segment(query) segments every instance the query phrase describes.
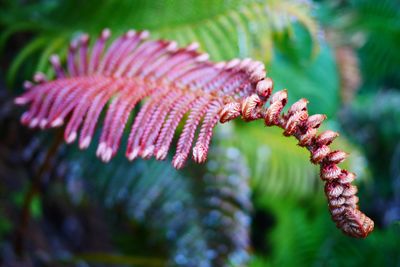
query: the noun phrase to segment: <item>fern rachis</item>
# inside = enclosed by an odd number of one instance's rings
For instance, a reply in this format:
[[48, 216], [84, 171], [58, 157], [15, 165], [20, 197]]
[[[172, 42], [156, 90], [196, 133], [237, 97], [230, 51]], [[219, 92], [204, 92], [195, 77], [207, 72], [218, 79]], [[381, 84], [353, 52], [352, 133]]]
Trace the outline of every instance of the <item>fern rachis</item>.
[[[285, 115], [281, 112], [287, 102], [287, 90], [279, 91], [272, 95], [273, 79], [267, 78], [263, 63], [247, 59], [234, 59], [228, 62], [214, 63], [208, 60], [208, 55], [197, 52], [198, 45], [194, 44], [184, 48], [178, 48], [175, 42], [160, 40], [146, 40], [149, 33], [130, 31], [118, 38], [106, 49], [106, 43], [110, 35], [110, 30], [104, 30], [91, 49], [89, 49], [89, 37], [85, 34], [78, 40], [71, 43], [67, 57], [67, 71], [63, 69], [58, 56], [52, 56], [50, 60], [56, 73], [56, 79], [48, 81], [44, 75], [38, 73], [34, 78], [35, 83], [26, 82], [27, 91], [15, 100], [17, 104], [30, 104], [30, 110], [24, 113], [21, 119], [23, 123], [33, 128], [38, 126], [42, 128], [57, 127], [66, 122], [65, 135], [66, 142], [71, 143], [76, 140], [80, 128], [79, 145], [81, 149], [87, 148], [91, 143], [96, 125], [102, 111], [109, 102], [96, 154], [103, 162], [108, 162], [118, 151], [125, 126], [134, 107], [144, 98], [148, 98], [136, 116], [130, 131], [126, 153], [127, 159], [132, 160], [139, 156], [146, 158], [153, 156], [160, 160], [165, 159], [177, 127], [185, 114], [189, 113], [178, 142], [173, 164], [175, 168], [182, 168], [187, 159], [194, 140], [197, 128], [201, 124], [199, 133], [192, 152], [194, 161], [201, 163], [206, 160], [213, 129], [218, 122], [224, 123], [240, 116], [245, 121], [263, 119], [267, 126], [277, 126], [283, 128], [285, 136], [295, 136], [299, 141], [299, 145], [307, 148], [311, 153], [311, 161], [321, 166], [320, 176], [326, 183], [325, 190], [333, 220], [346, 234], [356, 237], [366, 237], [373, 229], [373, 221], [364, 215], [357, 207], [356, 186], [350, 185], [356, 175], [340, 168], [336, 165], [346, 159], [346, 153], [339, 151], [330, 151], [329, 144], [339, 135], [331, 130], [317, 135], [317, 129], [326, 117], [320, 114], [309, 116], [307, 110], [307, 100], [301, 99], [291, 106]], [[270, 98], [269, 106], [264, 106]]]

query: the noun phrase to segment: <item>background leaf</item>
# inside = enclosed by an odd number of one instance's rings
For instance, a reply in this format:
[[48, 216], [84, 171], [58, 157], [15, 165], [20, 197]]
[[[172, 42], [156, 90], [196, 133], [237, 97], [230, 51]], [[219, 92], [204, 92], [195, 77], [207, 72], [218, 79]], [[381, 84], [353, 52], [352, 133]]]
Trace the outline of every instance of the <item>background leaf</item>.
[[[54, 3], [46, 3], [45, 8], [35, 9], [36, 4], [29, 5], [22, 8], [16, 3], [8, 2], [7, 12], [3, 11], [0, 22], [4, 26], [12, 25], [14, 34], [18, 29], [37, 31], [40, 36], [48, 38], [48, 42], [36, 47], [47, 48], [41, 55], [39, 62], [45, 62], [52, 51], [65, 36], [73, 36], [80, 32], [85, 32], [96, 35], [104, 28], [108, 26], [117, 36], [132, 28], [137, 30], [148, 29], [152, 31], [154, 38], [163, 38], [177, 40], [181, 46], [196, 41], [202, 45], [202, 49], [210, 53], [212, 60], [225, 60], [237, 57], [242, 58], [256, 54], [259, 59], [271, 60], [274, 33], [281, 35], [290, 30], [293, 22], [297, 20], [311, 35], [315, 52], [319, 44], [316, 40], [318, 25], [309, 15], [313, 5], [294, 1], [283, 2], [272, 0], [257, 1], [253, 0], [242, 1], [236, 0], [226, 1], [201, 1], [197, 0], [183, 1], [115, 1], [71, 1], [60, 0]], [[9, 82], [15, 81], [17, 67], [23, 62], [19, 62], [7, 78]], [[2, 35], [0, 47], [4, 45], [11, 32]], [[48, 68], [39, 63], [38, 71], [48, 72]], [[23, 59], [34, 52], [26, 50]], [[154, 13], [159, 14], [155, 20]], [[31, 27], [24, 26], [31, 23]], [[65, 47], [61, 54], [65, 54]], [[10, 17], [7, 13], [14, 14]], [[180, 11], [178, 16], [176, 10]]]

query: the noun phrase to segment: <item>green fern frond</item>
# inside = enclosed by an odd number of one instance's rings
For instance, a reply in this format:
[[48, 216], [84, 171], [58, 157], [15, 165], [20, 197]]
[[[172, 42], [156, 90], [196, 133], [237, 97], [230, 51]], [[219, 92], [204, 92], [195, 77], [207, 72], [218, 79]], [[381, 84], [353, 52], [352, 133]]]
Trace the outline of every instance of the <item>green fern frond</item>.
[[[298, 209], [298, 203], [282, 203], [279, 205], [275, 205], [274, 210], [278, 221], [280, 222], [272, 232], [269, 238], [275, 245], [277, 249], [274, 254], [267, 262], [270, 262], [272, 266], [313, 266], [316, 256], [320, 253], [323, 242], [326, 235], [329, 231], [328, 227], [324, 223], [326, 219], [321, 216], [307, 213]], [[321, 204], [307, 202], [307, 204], [311, 206]], [[291, 251], [291, 257], [287, 257], [287, 251]], [[281, 237], [285, 235], [285, 239]]]
[[[194, 0], [186, 1], [160, 2], [144, 1], [124, 1], [84, 1], [61, 1], [42, 9], [37, 10], [31, 6], [21, 7], [11, 4], [5, 9], [0, 12], [1, 18], [0, 23], [7, 27], [13, 25], [11, 29], [0, 36], [0, 47], [3, 47], [9, 37], [21, 30], [27, 31], [32, 30], [40, 37], [48, 40], [45, 44], [37, 45], [37, 50], [47, 48], [41, 55], [37, 70], [44, 72], [49, 72], [42, 63], [48, 60], [48, 54], [58, 47], [60, 40], [75, 33], [83, 31], [90, 33], [99, 32], [103, 27], [108, 27], [118, 34], [130, 28], [147, 28], [152, 30], [156, 37], [178, 40], [182, 46], [194, 41], [199, 42], [204, 50], [210, 53], [211, 57], [216, 60], [238, 57], [255, 56], [269, 62], [273, 54], [274, 38], [288, 32], [292, 32], [291, 27], [297, 22], [307, 30], [313, 41], [314, 52], [318, 50], [318, 25], [311, 15], [312, 4], [301, 1], [279, 1], [271, 0], [257, 1], [253, 0], [211, 1]], [[15, 81], [17, 71], [22, 65], [25, 59], [34, 53], [32, 49], [25, 48], [20, 52], [25, 56], [20, 60], [13, 62], [12, 70], [8, 76], [8, 82]]]
[[307, 5], [298, 1], [279, 1], [272, 0], [268, 1], [244, 1], [236, 7], [227, 10], [217, 15], [208, 17], [194, 23], [187, 23], [178, 25], [174, 27], [164, 27], [155, 30], [162, 36], [174, 37], [186, 44], [194, 40], [200, 41], [206, 51], [210, 51], [212, 57], [217, 60], [220, 60], [237, 56], [244, 57], [257, 53], [258, 57], [263, 59], [268, 62], [271, 60], [273, 44], [274, 34], [282, 35], [285, 32], [291, 32], [291, 27], [295, 21], [299, 22], [302, 26], [306, 28], [313, 40], [314, 54], [318, 49], [318, 25], [311, 15], [311, 4]]
[[71, 175], [75, 177], [97, 177], [88, 183], [95, 185], [94, 197], [103, 199], [105, 205], [112, 210], [118, 207], [122, 208], [129, 218], [143, 225], [148, 229], [164, 237], [158, 242], [166, 242], [169, 252], [170, 266], [241, 266], [248, 261], [249, 235], [251, 203], [247, 169], [244, 165], [239, 152], [233, 148], [221, 146], [213, 147], [206, 167], [194, 171], [178, 172], [167, 163], [151, 161], [139, 161], [132, 164], [120, 157], [111, 165], [105, 165], [79, 153], [72, 152], [68, 155], [77, 163], [74, 171]]
[[[336, 234], [332, 234], [333, 228], [327, 224], [327, 217], [315, 215], [325, 208], [321, 198], [312, 198], [315, 200], [300, 202], [287, 199], [262, 207], [269, 210], [275, 215], [278, 222], [265, 239], [275, 245], [268, 256], [255, 254], [249, 266], [254, 267], [272, 267], [276, 266], [295, 267], [324, 266], [339, 266], [343, 267], [360, 266], [397, 266], [400, 262], [400, 257], [398, 253], [398, 248], [400, 245], [400, 227], [397, 225], [392, 225], [385, 229], [377, 229], [375, 233], [370, 238], [363, 240], [355, 240]], [[298, 209], [299, 205], [302, 205], [302, 209]]]
[[400, 82], [398, 72], [400, 61], [400, 54], [396, 53], [400, 39], [400, 5], [399, 1], [386, 0], [376, 1], [362, 1], [351, 1], [343, 5], [339, 5], [330, 15], [329, 19], [331, 27], [340, 32], [341, 42], [350, 43], [359, 49], [359, 54], [361, 61], [361, 67], [367, 91], [371, 85], [376, 85], [383, 82], [389, 83], [392, 86], [400, 86]]
[[298, 148], [295, 140], [282, 138], [282, 134], [280, 130], [271, 129], [266, 132], [260, 132], [258, 128], [247, 124], [246, 127], [237, 127], [235, 130], [235, 136], [231, 137], [232, 141], [245, 157], [248, 162], [249, 168], [251, 171], [250, 177], [256, 200], [263, 202], [270, 202], [273, 198], [289, 196], [298, 197], [313, 194], [318, 188], [318, 179], [316, 167], [308, 164], [308, 156], [305, 151]]

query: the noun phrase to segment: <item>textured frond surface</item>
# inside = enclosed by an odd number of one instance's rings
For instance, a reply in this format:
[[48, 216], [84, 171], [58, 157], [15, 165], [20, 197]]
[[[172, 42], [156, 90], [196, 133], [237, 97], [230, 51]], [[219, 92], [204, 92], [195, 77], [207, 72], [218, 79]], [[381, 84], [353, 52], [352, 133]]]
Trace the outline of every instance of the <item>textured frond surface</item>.
[[184, 48], [178, 48], [176, 43], [162, 40], [146, 40], [148, 33], [131, 31], [118, 38], [107, 47], [107, 40], [110, 36], [109, 30], [104, 30], [99, 38], [94, 42], [93, 47], [89, 49], [89, 38], [86, 34], [71, 43], [67, 57], [66, 70], [63, 69], [57, 56], [51, 56], [51, 61], [57, 76], [55, 80], [47, 81], [43, 74], [35, 74], [35, 84], [27, 82], [28, 91], [15, 102], [19, 104], [30, 104], [30, 110], [23, 115], [22, 122], [32, 128], [39, 127], [44, 128], [62, 126], [65, 122], [65, 139], [68, 144], [78, 140], [80, 149], [86, 149], [92, 141], [95, 128], [103, 110], [107, 109], [97, 151], [97, 156], [107, 163], [117, 152], [123, 132], [136, 105], [142, 100], [149, 97], [138, 113], [131, 127], [125, 155], [131, 160], [139, 156], [146, 158], [154, 156], [158, 159], [164, 159], [167, 155], [175, 130], [185, 114], [189, 114], [178, 142], [173, 164], [177, 168], [182, 168], [192, 148], [197, 128], [201, 129], [192, 152], [197, 163], [205, 161], [213, 128], [219, 120], [219, 111], [228, 98], [238, 98], [249, 94], [255, 89], [256, 83], [265, 76], [264, 64], [248, 59], [235, 59], [229, 62], [213, 63], [208, 60], [208, 55], [197, 52], [198, 45], [194, 43]]
[[[278, 126], [284, 130], [283, 134], [286, 136], [294, 136], [298, 141], [299, 146], [307, 148], [310, 152], [310, 162], [320, 165], [320, 177], [325, 183], [325, 193], [328, 199], [329, 207], [332, 217], [338, 227], [345, 233], [354, 237], [365, 237], [374, 229], [374, 222], [359, 210], [358, 206], [357, 187], [351, 184], [356, 177], [355, 174], [339, 167], [338, 164], [343, 162], [347, 158], [347, 153], [339, 150], [332, 150], [328, 147], [338, 135], [338, 133], [328, 130], [317, 135], [317, 130], [326, 118], [326, 116], [321, 114], [317, 114], [309, 116], [307, 109], [308, 100], [304, 99], [299, 100], [289, 107], [287, 113], [282, 113], [283, 109], [287, 103], [287, 90], [282, 90], [277, 92], [272, 95], [273, 83], [269, 77], [257, 84], [256, 92], [249, 96], [245, 97], [239, 102], [232, 102], [225, 105], [221, 112], [221, 124], [240, 116], [246, 121], [251, 121], [259, 119], [263, 119], [266, 126]], [[270, 100], [268, 106], [264, 107], [268, 100]]]
[[[240, 116], [245, 121], [263, 119], [266, 126], [278, 126], [284, 130], [284, 136], [295, 136], [300, 146], [305, 147], [311, 152], [311, 162], [320, 165], [320, 178], [326, 182], [325, 190], [333, 220], [345, 233], [355, 237], [365, 237], [373, 230], [374, 222], [358, 210], [357, 188], [351, 184], [355, 177], [353, 173], [341, 169], [338, 164], [344, 161], [347, 154], [339, 150], [331, 151], [329, 146], [338, 134], [331, 131], [326, 131], [318, 135], [317, 130], [326, 117], [320, 114], [309, 116], [307, 109], [307, 99], [301, 99], [293, 104], [286, 113], [281, 113], [287, 102], [287, 90], [279, 91], [272, 95], [273, 83], [271, 77], [267, 79], [263, 63], [247, 59], [234, 59], [228, 62], [214, 63], [208, 60], [208, 55], [197, 52], [197, 45], [193, 44], [183, 48], [178, 48], [176, 43], [162, 40], [146, 40], [149, 33], [130, 31], [115, 40], [107, 47], [107, 40], [110, 36], [109, 30], [105, 30], [89, 49], [89, 36], [84, 35], [70, 44], [65, 71], [62, 67], [57, 55], [50, 58], [57, 76], [56, 80], [48, 81], [43, 74], [35, 74], [34, 83], [27, 82], [25, 86], [29, 90], [15, 100], [17, 104], [30, 104], [30, 108], [22, 117], [22, 122], [32, 127], [49, 128], [66, 124], [65, 133], [65, 142], [72, 143], [79, 138], [79, 148], [86, 149], [93, 139], [93, 133], [102, 111], [107, 109], [104, 120], [96, 155], [107, 163], [118, 151], [123, 133], [133, 109], [141, 101], [146, 98], [129, 129], [126, 155], [130, 161], [139, 156], [146, 159], [153, 156], [160, 160], [166, 158], [177, 126], [187, 112], [188, 115], [178, 141], [175, 155], [172, 162], [175, 168], [183, 168], [191, 149], [194, 161], [201, 163], [206, 160], [213, 129], [218, 121], [224, 123]], [[270, 106], [263, 107], [270, 98]], [[192, 146], [197, 133], [198, 133], [193, 150]]]

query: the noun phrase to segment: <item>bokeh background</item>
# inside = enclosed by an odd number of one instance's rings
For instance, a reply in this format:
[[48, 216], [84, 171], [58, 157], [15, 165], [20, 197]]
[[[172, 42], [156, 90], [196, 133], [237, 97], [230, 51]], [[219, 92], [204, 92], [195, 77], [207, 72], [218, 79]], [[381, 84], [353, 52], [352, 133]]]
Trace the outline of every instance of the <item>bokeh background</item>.
[[[174, 1], [78, 0], [2, 0], [0, 7], [0, 266], [218, 266], [400, 266], [400, 3], [396, 0], [311, 1], [245, 0], [178, 0]], [[295, 140], [283, 137], [279, 129], [267, 129], [260, 124], [231, 123], [217, 127], [209, 160], [205, 165], [190, 164], [181, 171], [175, 171], [168, 162], [142, 161], [128, 162], [121, 154], [106, 165], [95, 158], [94, 146], [82, 153], [75, 145], [67, 146], [60, 142], [60, 130], [36, 132], [20, 126], [19, 119], [22, 109], [14, 106], [11, 99], [22, 92], [22, 83], [37, 71], [52, 75], [47, 58], [55, 52], [65, 57], [68, 42], [84, 31], [95, 36], [105, 27], [111, 28], [114, 37], [132, 28], [150, 30], [153, 38], [174, 39], [182, 46], [197, 40], [213, 60], [250, 57], [265, 62], [269, 76], [273, 78], [277, 89], [288, 88], [290, 103], [303, 96], [310, 100], [310, 113], [327, 113], [328, 120], [324, 127], [342, 133], [335, 145], [352, 154], [346, 166], [357, 173], [361, 209], [374, 219], [377, 229], [363, 241], [344, 236], [330, 219], [317, 168], [309, 163], [307, 152], [296, 146]]]

